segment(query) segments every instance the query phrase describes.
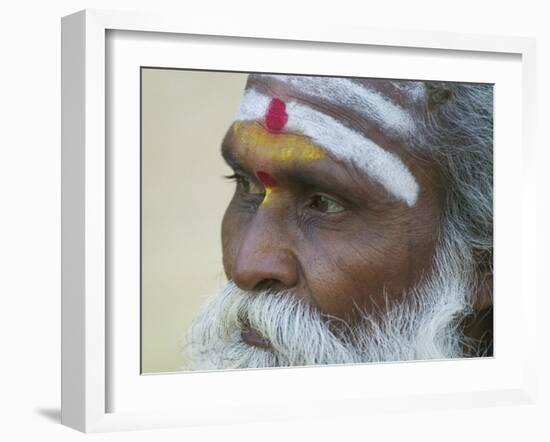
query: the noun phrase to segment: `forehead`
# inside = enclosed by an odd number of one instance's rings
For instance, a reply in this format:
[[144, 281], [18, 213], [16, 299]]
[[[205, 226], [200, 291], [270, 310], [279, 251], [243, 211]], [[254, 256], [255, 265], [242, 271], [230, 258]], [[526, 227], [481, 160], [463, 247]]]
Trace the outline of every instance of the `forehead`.
[[[413, 114], [410, 110], [422, 100], [422, 90], [419, 82], [398, 83], [379, 80], [353, 80], [341, 78], [254, 75], [249, 78], [233, 130], [243, 122], [254, 122], [262, 124], [268, 136], [261, 138], [275, 141], [291, 132], [305, 137], [312, 143], [327, 151], [333, 159], [352, 164], [365, 172], [368, 177], [380, 184], [395, 197], [404, 201], [410, 206], [415, 204], [420, 189], [413, 174], [397, 152], [405, 146], [407, 138], [417, 129]], [[251, 137], [258, 139], [257, 134], [254, 136], [246, 130], [241, 138], [248, 145]], [[259, 149], [271, 147], [264, 143], [251, 143]]]
[[361, 121], [392, 138], [406, 138], [417, 130], [417, 117], [426, 106], [426, 89], [423, 82], [407, 80], [366, 79], [262, 74], [255, 74], [248, 77], [247, 89], [254, 89], [270, 95], [296, 99], [336, 114], [343, 120], [353, 124]]

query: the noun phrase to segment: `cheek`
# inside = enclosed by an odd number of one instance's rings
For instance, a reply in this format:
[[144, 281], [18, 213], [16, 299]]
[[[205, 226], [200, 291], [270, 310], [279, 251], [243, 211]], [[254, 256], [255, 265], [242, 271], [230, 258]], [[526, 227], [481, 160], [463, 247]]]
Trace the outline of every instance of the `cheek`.
[[310, 292], [319, 308], [326, 313], [339, 317], [348, 318], [353, 312], [355, 303], [363, 308], [369, 298], [369, 294], [376, 293], [381, 290], [383, 284], [381, 283], [383, 266], [373, 260], [368, 254], [361, 250], [360, 245], [352, 246], [347, 241], [344, 248], [339, 242], [334, 242], [328, 246], [313, 247], [307, 257], [303, 261], [304, 272]]
[[405, 237], [380, 237], [370, 234], [360, 236], [354, 235], [353, 238], [341, 237], [336, 240], [326, 241], [319, 239], [310, 243], [309, 251], [303, 261], [304, 271], [309, 289], [319, 308], [327, 313], [344, 318], [352, 314], [356, 305], [368, 313], [384, 308], [385, 300], [384, 294], [388, 295], [390, 301], [400, 299], [404, 289], [414, 285], [424, 266], [418, 265], [412, 258], [414, 249]]

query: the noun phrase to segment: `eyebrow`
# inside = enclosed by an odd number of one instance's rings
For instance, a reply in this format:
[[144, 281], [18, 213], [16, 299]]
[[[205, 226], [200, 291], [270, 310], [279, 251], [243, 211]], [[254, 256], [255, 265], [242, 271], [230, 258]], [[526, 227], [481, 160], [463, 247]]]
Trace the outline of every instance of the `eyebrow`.
[[228, 166], [235, 170], [245, 171], [245, 169], [241, 162], [237, 159], [233, 152], [232, 153], [225, 142], [222, 142], [221, 147], [221, 154], [224, 160]]
[[[353, 197], [361, 197], [361, 186], [351, 185], [345, 183], [341, 180], [325, 172], [321, 175], [315, 175], [311, 173], [304, 173], [304, 171], [290, 170], [285, 170], [284, 175], [285, 181], [291, 182], [300, 187], [313, 189], [340, 197], [350, 203], [355, 202], [351, 199], [345, 195], [351, 195]], [[249, 176], [255, 176], [246, 166], [239, 161], [234, 152], [232, 152], [227, 143], [222, 142], [220, 153], [227, 165], [237, 172], [245, 174]]]
[[[354, 202], [355, 198], [354, 197], [358, 198], [362, 196], [361, 188], [357, 186], [344, 183], [342, 180], [330, 175], [324, 174], [321, 176], [308, 173], [301, 173], [297, 171], [289, 171], [285, 173], [285, 179], [296, 184], [298, 186], [302, 188], [311, 189], [327, 193], [327, 194], [339, 197], [349, 202]], [[348, 198], [350, 194], [352, 197]]]
[[251, 178], [257, 179], [255, 172], [249, 167], [244, 164], [230, 148], [224, 140], [221, 145], [221, 150], [220, 150], [222, 157], [228, 166], [235, 172], [237, 172]]

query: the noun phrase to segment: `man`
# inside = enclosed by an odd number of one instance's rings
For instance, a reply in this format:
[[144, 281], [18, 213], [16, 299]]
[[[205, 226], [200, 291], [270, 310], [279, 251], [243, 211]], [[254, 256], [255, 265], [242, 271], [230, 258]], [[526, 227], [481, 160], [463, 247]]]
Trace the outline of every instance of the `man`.
[[229, 282], [204, 308], [190, 330], [190, 353], [193, 369], [244, 368], [492, 356], [492, 85], [275, 75], [250, 75], [237, 117], [223, 140], [222, 155], [232, 170], [237, 189], [222, 222], [223, 265]]

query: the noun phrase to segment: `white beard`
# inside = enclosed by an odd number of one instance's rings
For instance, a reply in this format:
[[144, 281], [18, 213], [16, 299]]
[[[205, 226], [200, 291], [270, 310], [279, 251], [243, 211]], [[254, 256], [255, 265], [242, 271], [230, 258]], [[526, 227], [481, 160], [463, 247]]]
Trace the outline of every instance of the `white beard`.
[[[464, 347], [467, 343], [460, 328], [461, 321], [472, 312], [470, 294], [473, 290], [471, 274], [447, 245], [440, 248], [434, 260], [434, 268], [430, 277], [411, 291], [404, 293], [401, 301], [386, 304], [377, 317], [363, 313], [360, 325], [349, 326], [342, 320], [327, 315], [308, 305], [290, 292], [249, 292], [241, 290], [231, 281], [212, 298], [192, 324], [188, 336], [188, 351], [191, 362], [190, 369], [201, 370], [313, 365], [457, 358], [464, 356]], [[241, 333], [248, 328], [252, 329], [271, 342], [270, 350], [249, 345], [242, 340]]]

